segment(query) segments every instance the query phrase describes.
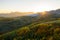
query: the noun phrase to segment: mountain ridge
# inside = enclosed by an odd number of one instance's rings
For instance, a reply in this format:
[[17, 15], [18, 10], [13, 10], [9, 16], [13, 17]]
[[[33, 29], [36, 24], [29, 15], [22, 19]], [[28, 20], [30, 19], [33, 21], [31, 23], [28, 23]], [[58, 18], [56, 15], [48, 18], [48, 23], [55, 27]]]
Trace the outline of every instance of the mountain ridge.
[[[25, 16], [38, 16], [40, 13], [40, 15], [44, 12], [35, 12], [37, 13], [29, 12], [10, 12], [12, 13], [7, 14], [9, 13], [5, 14], [7, 13], [3, 14], [1, 12], [0, 17], [14, 17]], [[60, 15], [60, 9], [58, 9], [56, 10], [47, 11], [45, 12], [51, 14], [56, 15]]]

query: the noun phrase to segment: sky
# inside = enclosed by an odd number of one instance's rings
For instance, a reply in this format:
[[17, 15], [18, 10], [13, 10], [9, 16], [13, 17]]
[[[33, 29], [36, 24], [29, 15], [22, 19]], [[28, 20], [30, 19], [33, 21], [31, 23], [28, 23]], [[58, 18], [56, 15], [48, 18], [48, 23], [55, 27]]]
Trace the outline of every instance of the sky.
[[60, 0], [0, 0], [0, 13], [9, 12], [13, 12], [17, 11], [22, 12], [38, 12], [45, 11], [54, 10], [60, 8]]

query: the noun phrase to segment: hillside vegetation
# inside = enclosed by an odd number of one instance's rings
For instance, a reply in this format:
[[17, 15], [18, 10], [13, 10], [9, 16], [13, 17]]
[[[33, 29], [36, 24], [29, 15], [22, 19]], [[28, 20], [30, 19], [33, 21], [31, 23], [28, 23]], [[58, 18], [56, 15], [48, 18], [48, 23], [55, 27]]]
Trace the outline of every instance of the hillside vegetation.
[[55, 10], [44, 12], [40, 13], [42, 12], [40, 12], [36, 14], [29, 15], [16, 17], [0, 17], [0, 40], [60, 40], [60, 9], [56, 10]]
[[42, 23], [39, 24], [39, 23], [35, 25], [33, 24], [23, 27], [13, 31], [7, 33], [2, 35], [0, 35], [0, 40], [60, 40], [60, 20], [55, 20], [57, 21], [54, 21]]

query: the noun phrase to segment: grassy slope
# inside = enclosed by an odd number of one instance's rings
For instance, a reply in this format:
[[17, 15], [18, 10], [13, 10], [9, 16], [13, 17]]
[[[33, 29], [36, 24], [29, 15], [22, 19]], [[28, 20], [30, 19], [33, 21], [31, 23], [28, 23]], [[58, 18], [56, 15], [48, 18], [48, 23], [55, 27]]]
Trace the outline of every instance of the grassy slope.
[[18, 40], [26, 40], [24, 39], [28, 40], [27, 39], [33, 40], [32, 39], [36, 40], [34, 39], [38, 40], [41, 39], [42, 40], [46, 40], [44, 39], [49, 40], [60, 40], [59, 36], [60, 38], [60, 20], [55, 20], [57, 21], [53, 21], [40, 23], [39, 22], [26, 26], [13, 31], [2, 35], [0, 35], [0, 39], [2, 40], [2, 39], [7, 40], [11, 39], [10, 40], [14, 39], [15, 40], [15, 39]]

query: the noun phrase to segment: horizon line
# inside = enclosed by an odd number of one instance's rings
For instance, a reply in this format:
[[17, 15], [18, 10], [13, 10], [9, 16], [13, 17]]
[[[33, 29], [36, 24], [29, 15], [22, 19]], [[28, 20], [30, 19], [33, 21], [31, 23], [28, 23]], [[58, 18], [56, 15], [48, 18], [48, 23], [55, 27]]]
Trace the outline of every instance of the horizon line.
[[[34, 13], [37, 12], [35, 13], [40, 12], [46, 12], [44, 11], [13, 11], [9, 10], [11, 11], [7, 10], [3, 10], [6, 12], [0, 12], [1, 13], [11, 13], [20, 12], [24, 13], [25, 12], [30, 12]], [[60, 9], [60, 8], [56, 8], [58, 9], [47, 10], [48, 11], [56, 10]], [[1, 10], [0, 9], [0, 11], [1, 11]]]

